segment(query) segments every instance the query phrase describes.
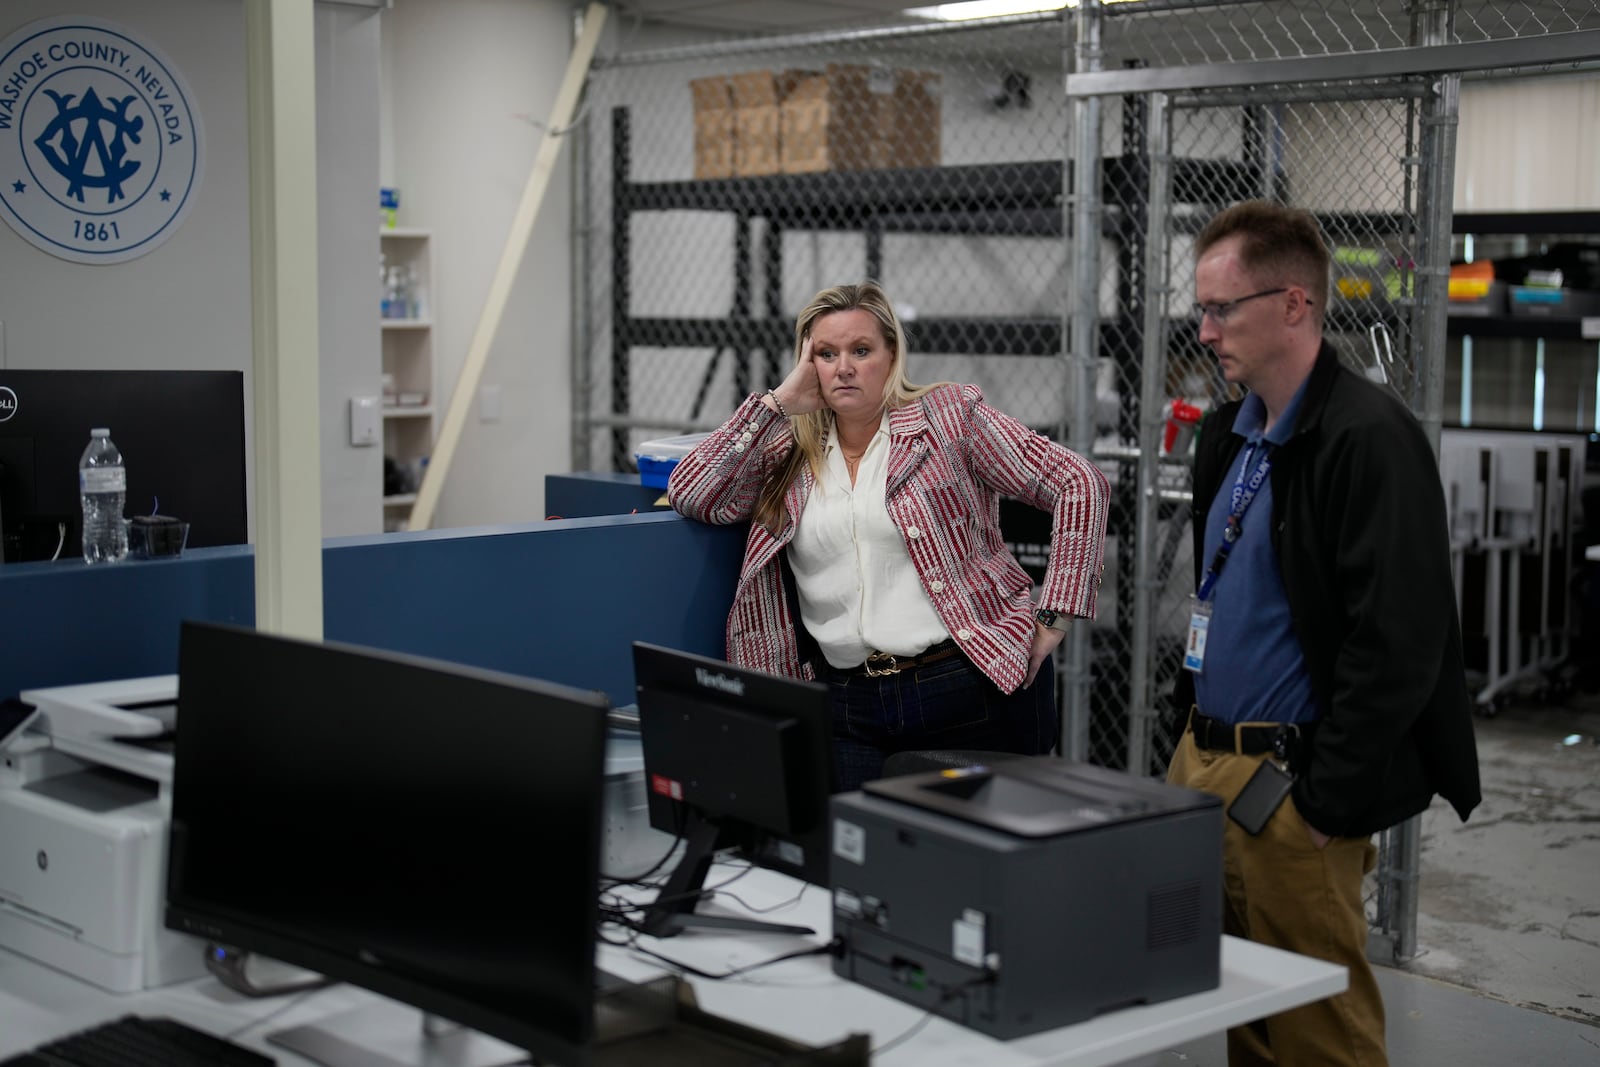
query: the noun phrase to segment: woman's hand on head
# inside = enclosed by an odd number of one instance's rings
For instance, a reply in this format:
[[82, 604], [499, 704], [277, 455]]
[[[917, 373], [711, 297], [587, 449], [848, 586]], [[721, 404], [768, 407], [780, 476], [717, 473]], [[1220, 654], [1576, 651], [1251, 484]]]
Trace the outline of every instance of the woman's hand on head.
[[816, 412], [825, 406], [821, 393], [820, 384], [812, 351], [812, 338], [808, 335], [803, 342], [800, 358], [784, 381], [774, 391], [789, 415], [794, 416]]

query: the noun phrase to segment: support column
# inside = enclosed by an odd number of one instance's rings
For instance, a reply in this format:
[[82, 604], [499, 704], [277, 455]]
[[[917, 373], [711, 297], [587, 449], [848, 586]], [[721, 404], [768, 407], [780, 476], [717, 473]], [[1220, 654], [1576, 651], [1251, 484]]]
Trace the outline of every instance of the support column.
[[[1101, 100], [1097, 95], [1072, 98], [1071, 164], [1063, 169], [1063, 198], [1069, 214], [1071, 291], [1068, 295], [1064, 327], [1069, 385], [1063, 418], [1068, 428], [1068, 446], [1085, 457], [1091, 456], [1094, 447], [1099, 319], [1100, 244], [1102, 227]], [[1065, 663], [1061, 673], [1062, 717], [1061, 755], [1076, 761], [1088, 761], [1092, 674], [1092, 630], [1088, 624], [1075, 624], [1063, 644]], [[1070, 25], [1074, 36], [1064, 67], [1077, 73], [1100, 70], [1102, 13], [1100, 0], [1082, 0]]]
[[320, 641], [323, 629], [319, 373], [315, 78], [314, 8], [308, 0], [248, 0], [246, 7], [248, 142], [249, 146], [255, 498], [256, 626], [263, 631]]
[[1168, 93], [1152, 93], [1149, 99], [1148, 130], [1149, 181], [1145, 231], [1143, 341], [1138, 427], [1138, 452], [1131, 666], [1128, 772], [1140, 776], [1148, 775], [1150, 727], [1155, 714], [1151, 666], [1156, 596], [1161, 586], [1152, 557], [1158, 537], [1158, 479], [1166, 393], [1167, 298], [1169, 293], [1168, 238], [1172, 180], [1171, 115]]

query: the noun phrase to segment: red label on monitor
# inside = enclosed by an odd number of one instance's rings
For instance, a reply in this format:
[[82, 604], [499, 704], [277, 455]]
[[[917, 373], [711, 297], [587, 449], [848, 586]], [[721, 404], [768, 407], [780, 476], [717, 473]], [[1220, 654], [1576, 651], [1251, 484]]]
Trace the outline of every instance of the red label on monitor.
[[670, 797], [675, 800], [681, 800], [683, 795], [681, 783], [660, 774], [651, 774], [650, 779], [652, 792]]

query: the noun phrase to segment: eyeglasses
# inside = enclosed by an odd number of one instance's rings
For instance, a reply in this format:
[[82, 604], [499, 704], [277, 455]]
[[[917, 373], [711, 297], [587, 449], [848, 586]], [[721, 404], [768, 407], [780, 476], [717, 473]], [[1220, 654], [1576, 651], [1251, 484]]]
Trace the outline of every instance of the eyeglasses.
[[1193, 307], [1193, 317], [1197, 325], [1207, 316], [1220, 325], [1226, 322], [1238, 305], [1263, 297], [1288, 292], [1290, 287], [1278, 287], [1250, 294], [1226, 302], [1196, 303]]

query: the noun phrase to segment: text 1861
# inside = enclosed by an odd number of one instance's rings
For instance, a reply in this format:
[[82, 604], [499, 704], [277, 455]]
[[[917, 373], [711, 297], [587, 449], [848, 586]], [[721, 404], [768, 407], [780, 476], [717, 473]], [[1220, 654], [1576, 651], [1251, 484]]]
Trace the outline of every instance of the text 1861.
[[114, 240], [120, 238], [117, 222], [87, 222], [83, 220], [74, 220], [74, 236], [79, 239], [90, 243]]

